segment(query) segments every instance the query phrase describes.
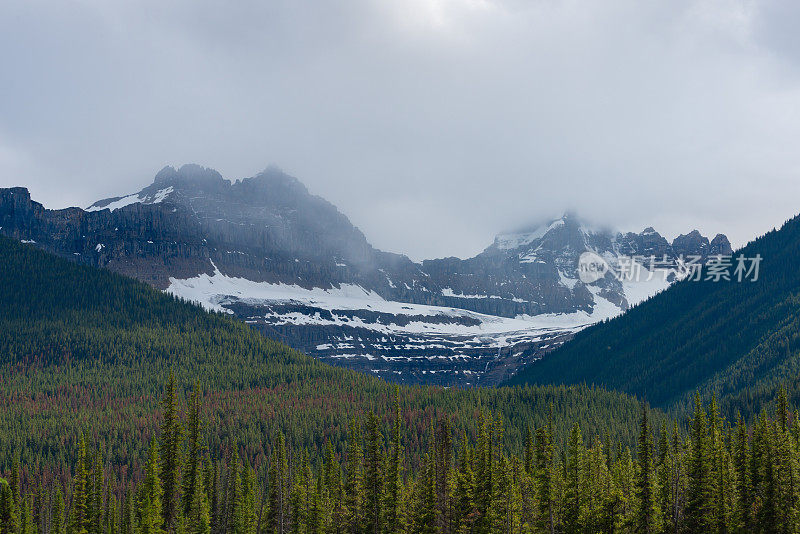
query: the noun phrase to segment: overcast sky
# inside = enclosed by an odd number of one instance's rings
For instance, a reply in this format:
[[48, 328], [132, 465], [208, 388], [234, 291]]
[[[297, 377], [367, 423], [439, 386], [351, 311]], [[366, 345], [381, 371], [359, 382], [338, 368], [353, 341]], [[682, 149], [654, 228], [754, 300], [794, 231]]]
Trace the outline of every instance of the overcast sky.
[[139, 191], [163, 165], [193, 162], [215, 168], [230, 180], [251, 176], [274, 163], [338, 206], [379, 247], [419, 258], [477, 253], [490, 243], [494, 234], [573, 209], [594, 222], [637, 231], [651, 225], [669, 237], [696, 228], [711, 234], [724, 231], [739, 246], [800, 211], [800, 2], [715, 1], [357, 0], [179, 0], [127, 1], [3, 0], [0, 4], [0, 186], [25, 186], [48, 207], [85, 206], [97, 199]]

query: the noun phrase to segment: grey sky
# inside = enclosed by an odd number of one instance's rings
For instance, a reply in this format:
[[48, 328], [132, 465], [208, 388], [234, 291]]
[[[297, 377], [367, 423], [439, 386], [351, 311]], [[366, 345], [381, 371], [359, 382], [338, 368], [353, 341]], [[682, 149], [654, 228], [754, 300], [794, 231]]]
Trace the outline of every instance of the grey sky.
[[412, 258], [474, 254], [490, 243], [495, 233], [571, 209], [594, 221], [633, 231], [652, 225], [668, 236], [697, 227], [705, 233], [726, 232], [738, 246], [800, 211], [800, 3], [718, 0], [704, 2], [480, 0], [257, 0], [84, 1], [3, 0], [0, 13], [0, 186], [25, 185], [48, 207], [86, 206], [96, 199], [138, 191], [164, 164], [201, 163], [233, 179], [251, 176], [272, 162], [302, 180], [312, 191], [334, 202], [380, 248], [411, 254]]

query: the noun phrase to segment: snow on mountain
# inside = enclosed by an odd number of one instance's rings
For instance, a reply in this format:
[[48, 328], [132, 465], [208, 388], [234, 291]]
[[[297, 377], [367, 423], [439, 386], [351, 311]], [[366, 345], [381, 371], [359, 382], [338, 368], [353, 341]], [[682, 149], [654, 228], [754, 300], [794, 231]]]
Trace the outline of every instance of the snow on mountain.
[[142, 193], [134, 194], [119, 198], [113, 199], [109, 199], [98, 201], [87, 207], [85, 211], [96, 211], [104, 209], [108, 209], [112, 211], [137, 203], [150, 204], [157, 204], [162, 202], [172, 193], [174, 188], [171, 186], [156, 191], [150, 194], [146, 193]]
[[[707, 256], [731, 250], [726, 237], [720, 234], [710, 241], [694, 230], [669, 242], [650, 227], [639, 233], [623, 233], [592, 227], [570, 213], [534, 228], [499, 235], [487, 249], [473, 258], [442, 258], [416, 263], [404, 256], [376, 250], [334, 205], [310, 193], [300, 181], [273, 167], [243, 180], [229, 181], [213, 170], [193, 164], [178, 168], [166, 167], [140, 193], [98, 201], [86, 209], [48, 210], [32, 200], [24, 188], [0, 189], [0, 232], [78, 261], [121, 272], [213, 309], [234, 314], [270, 336], [329, 362], [398, 380], [453, 385], [495, 384], [528, 362], [538, 359], [584, 326], [618, 314], [658, 292], [680, 277], [674, 262], [681, 253]], [[644, 259], [637, 266], [643, 274], [638, 281], [608, 274], [590, 283], [582, 282], [578, 270], [580, 254], [590, 250], [616, 269], [633, 256], [666, 259], [651, 274]]]

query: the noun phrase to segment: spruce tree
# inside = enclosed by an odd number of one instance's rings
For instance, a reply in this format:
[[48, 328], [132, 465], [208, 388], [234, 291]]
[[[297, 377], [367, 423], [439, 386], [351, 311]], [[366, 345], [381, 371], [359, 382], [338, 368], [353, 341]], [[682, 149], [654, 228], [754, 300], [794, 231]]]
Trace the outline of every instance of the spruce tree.
[[414, 519], [412, 529], [412, 534], [435, 534], [440, 532], [437, 519], [436, 502], [436, 470], [434, 452], [433, 450], [425, 455], [424, 467], [418, 479]]
[[269, 508], [267, 518], [267, 529], [268, 533], [284, 534], [289, 531], [289, 502], [290, 498], [288, 490], [288, 467], [284, 435], [279, 433], [269, 472]]
[[198, 462], [194, 466], [194, 472], [191, 478], [193, 485], [189, 493], [192, 497], [192, 501], [187, 516], [187, 531], [191, 534], [210, 534], [211, 530], [211, 524], [209, 500], [204, 485], [204, 477], [202, 473], [202, 461], [198, 459]]
[[184, 512], [187, 517], [191, 515], [191, 511], [195, 498], [194, 489], [203, 486], [202, 480], [199, 487], [196, 478], [203, 475], [202, 470], [197, 468], [201, 461], [201, 456], [203, 449], [201, 437], [201, 395], [199, 382], [196, 382], [188, 404], [186, 445], [187, 449], [182, 479], [182, 501]]
[[695, 532], [711, 532], [716, 526], [713, 498], [713, 481], [712, 462], [706, 415], [698, 393], [695, 397], [695, 409], [691, 425], [691, 449], [688, 470], [688, 489], [686, 514], [688, 528]]
[[87, 533], [87, 512], [89, 503], [87, 494], [88, 476], [88, 472], [86, 446], [85, 441], [83, 436], [80, 437], [75, 475], [73, 480], [72, 501], [70, 515], [67, 530], [67, 534], [83, 534]]
[[636, 490], [638, 509], [636, 524], [636, 531], [647, 534], [653, 534], [659, 531], [660, 525], [660, 509], [658, 501], [658, 494], [652, 430], [650, 426], [648, 409], [643, 403], [637, 454], [638, 469], [637, 473]]
[[233, 513], [233, 534], [254, 534], [256, 530], [255, 501], [255, 473], [247, 460], [245, 460], [241, 473], [241, 480], [240, 489], [236, 492]]
[[162, 402], [163, 418], [161, 429], [161, 446], [160, 453], [161, 461], [160, 472], [163, 488], [163, 501], [162, 512], [164, 528], [170, 533], [174, 529], [180, 492], [181, 461], [180, 457], [182, 437], [182, 430], [178, 412], [177, 403], [176, 384], [173, 371], [170, 371]]
[[138, 527], [136, 530], [137, 534], [162, 534], [163, 530], [162, 501], [163, 491], [160, 476], [160, 465], [158, 452], [159, 446], [153, 437], [145, 469], [145, 476], [139, 491], [137, 506]]
[[352, 418], [350, 432], [348, 436], [348, 447], [346, 467], [346, 482], [344, 490], [345, 494], [346, 523], [348, 531], [354, 534], [361, 532], [363, 527], [361, 523], [363, 516], [364, 499], [363, 494], [363, 455], [360, 428], [357, 420]]
[[567, 458], [565, 464], [566, 474], [565, 481], [566, 485], [564, 519], [565, 525], [565, 532], [569, 534], [576, 534], [585, 530], [582, 522], [584, 515], [584, 492], [583, 487], [584, 483], [582, 466], [584, 461], [584, 445], [579, 425], [575, 423], [571, 431], [568, 443]]
[[402, 468], [401, 421], [399, 390], [399, 386], [395, 386], [394, 420], [391, 449], [387, 458], [387, 467], [384, 512], [385, 518], [385, 529], [388, 534], [400, 533], [402, 524], [402, 495], [403, 491]]
[[241, 494], [241, 478], [242, 474], [239, 453], [238, 451], [239, 447], [238, 442], [234, 441], [232, 445], [227, 468], [227, 478], [225, 486], [224, 509], [224, 516], [223, 521], [225, 532], [233, 532], [235, 525], [235, 514], [236, 506]]
[[51, 534], [64, 534], [66, 530], [65, 523], [65, 505], [62, 492], [60, 487], [57, 487], [54, 498], [51, 519]]
[[382, 437], [380, 432], [378, 418], [373, 412], [368, 412], [365, 428], [366, 433], [365, 440], [364, 463], [364, 518], [363, 531], [367, 534], [380, 534], [382, 530], [382, 519], [381, 515], [383, 496], [382, 461]]
[[465, 435], [463, 439], [463, 447], [459, 464], [459, 468], [456, 480], [455, 497], [455, 515], [453, 528], [454, 532], [462, 533], [471, 532], [477, 513], [474, 498], [475, 481], [472, 466], [473, 461], [471, 451]]
[[104, 469], [101, 450], [98, 448], [94, 458], [93, 467], [89, 478], [91, 481], [91, 491], [87, 491], [87, 499], [89, 503], [87, 513], [87, 529], [90, 534], [102, 534], [104, 518], [104, 504], [103, 500], [104, 494]]
[[4, 479], [0, 479], [0, 533], [16, 533], [19, 528], [19, 518], [17, 510], [17, 504], [14, 498], [14, 493], [9, 483]]
[[555, 530], [555, 511], [554, 494], [555, 496], [553, 429], [554, 425], [553, 416], [553, 408], [552, 403], [549, 408], [547, 425], [538, 429], [536, 433], [536, 469], [539, 492], [538, 498], [539, 508], [539, 524], [541, 530], [553, 534]]

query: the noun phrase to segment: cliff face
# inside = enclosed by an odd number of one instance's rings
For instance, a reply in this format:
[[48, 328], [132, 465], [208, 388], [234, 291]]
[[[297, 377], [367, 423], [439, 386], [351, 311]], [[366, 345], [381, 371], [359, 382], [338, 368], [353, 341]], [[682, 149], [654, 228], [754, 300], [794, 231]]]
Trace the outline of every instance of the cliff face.
[[583, 325], [617, 314], [669, 284], [670, 279], [644, 288], [631, 286], [610, 275], [585, 285], [577, 275], [578, 259], [583, 252], [593, 251], [613, 264], [624, 256], [654, 257], [668, 263], [662, 274], [675, 277], [671, 269], [679, 255], [730, 254], [730, 244], [721, 233], [710, 241], [695, 231], [669, 242], [650, 227], [638, 234], [588, 228], [572, 214], [532, 229], [498, 236], [484, 252], [470, 259], [446, 258], [414, 263], [404, 256], [373, 249], [363, 234], [334, 205], [310, 193], [299, 181], [274, 168], [253, 177], [231, 183], [214, 170], [188, 164], [179, 169], [167, 167], [158, 172], [153, 183], [135, 194], [98, 201], [86, 209], [47, 210], [23, 188], [0, 189], [0, 232], [76, 261], [111, 269], [236, 315], [273, 336], [323, 359], [401, 380], [469, 384], [495, 382], [523, 363], [539, 357]]

